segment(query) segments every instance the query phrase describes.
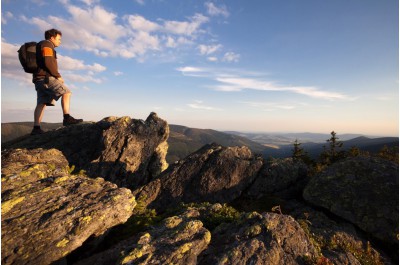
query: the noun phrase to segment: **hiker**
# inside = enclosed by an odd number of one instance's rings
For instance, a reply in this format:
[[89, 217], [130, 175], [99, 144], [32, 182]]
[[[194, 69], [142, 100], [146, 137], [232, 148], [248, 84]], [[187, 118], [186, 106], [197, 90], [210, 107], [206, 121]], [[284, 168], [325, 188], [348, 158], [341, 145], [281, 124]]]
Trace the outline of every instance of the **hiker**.
[[67, 126], [80, 123], [84, 120], [80, 119], [76, 119], [70, 116], [70, 102], [71, 92], [64, 83], [64, 80], [58, 71], [57, 58], [55, 48], [61, 44], [62, 32], [56, 29], [50, 29], [45, 32], [45, 39], [37, 44], [36, 49], [36, 59], [38, 68], [33, 74], [33, 83], [35, 84], [35, 88], [37, 92], [37, 104], [34, 113], [34, 127], [31, 133], [31, 135], [41, 134], [45, 132], [40, 127], [40, 125], [44, 112], [46, 106], [54, 106], [56, 101], [61, 97], [61, 104], [64, 118], [63, 119], [63, 125]]

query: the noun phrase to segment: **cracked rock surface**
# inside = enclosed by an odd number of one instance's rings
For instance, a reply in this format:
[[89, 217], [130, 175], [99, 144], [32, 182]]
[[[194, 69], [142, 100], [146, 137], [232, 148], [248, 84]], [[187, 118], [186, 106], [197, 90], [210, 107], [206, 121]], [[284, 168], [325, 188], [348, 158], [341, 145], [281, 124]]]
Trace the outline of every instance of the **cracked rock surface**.
[[79, 246], [92, 235], [99, 236], [111, 227], [124, 222], [130, 217], [136, 204], [135, 199], [130, 190], [121, 188], [101, 178], [91, 179], [82, 174], [71, 174], [71, 169], [62, 153], [55, 149], [44, 150], [40, 149], [29, 150], [25, 149], [16, 149], [2, 154], [2, 220], [1, 224], [2, 244], [1, 252], [2, 264], [48, 264], [61, 259]]

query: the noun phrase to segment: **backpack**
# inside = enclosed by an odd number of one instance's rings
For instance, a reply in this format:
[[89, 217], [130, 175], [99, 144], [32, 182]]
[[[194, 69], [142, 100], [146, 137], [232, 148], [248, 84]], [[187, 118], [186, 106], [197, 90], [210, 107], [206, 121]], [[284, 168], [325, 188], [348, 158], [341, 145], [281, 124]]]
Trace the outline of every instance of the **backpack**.
[[35, 42], [27, 42], [22, 45], [18, 51], [18, 56], [21, 64], [23, 68], [26, 73], [33, 73], [37, 71], [38, 67], [36, 61], [36, 49], [37, 43]]

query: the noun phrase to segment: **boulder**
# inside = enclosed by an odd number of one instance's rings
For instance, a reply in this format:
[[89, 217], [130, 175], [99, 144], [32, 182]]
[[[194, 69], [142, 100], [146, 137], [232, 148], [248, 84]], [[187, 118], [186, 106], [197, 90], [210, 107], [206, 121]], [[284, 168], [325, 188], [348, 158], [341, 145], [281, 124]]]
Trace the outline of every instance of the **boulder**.
[[241, 195], [244, 189], [246, 189], [254, 180], [263, 164], [262, 158], [254, 156], [250, 150], [246, 147], [224, 147], [214, 144], [205, 146], [185, 159], [171, 165], [169, 169], [163, 172], [160, 177], [134, 192], [136, 196], [144, 204], [161, 211], [180, 202], [218, 202], [223, 203], [232, 201]]
[[193, 208], [180, 215], [169, 217], [164, 220], [158, 225], [147, 231], [124, 241], [109, 249], [77, 263], [74, 265], [90, 265], [94, 264], [99, 265], [124, 264], [180, 264], [184, 265], [193, 264], [197, 264], [197, 258], [200, 253], [206, 249], [211, 239], [211, 235], [209, 231], [203, 227], [203, 223], [197, 219], [199, 216], [199, 212]]
[[89, 177], [101, 177], [120, 186], [135, 189], [147, 183], [168, 167], [165, 159], [168, 147], [167, 140], [169, 133], [169, 128], [167, 122], [159, 118], [156, 113], [151, 113], [145, 121], [123, 117], [109, 117], [97, 122], [88, 122], [47, 132], [41, 135], [28, 137], [20, 141], [2, 146], [7, 149], [23, 148], [32, 149], [40, 148], [47, 149], [55, 148], [61, 151], [67, 159], [69, 164], [74, 166], [78, 170], [84, 169]]
[[2, 190], [1, 251], [2, 264], [50, 264], [61, 259], [80, 246], [91, 236], [100, 236], [113, 226], [123, 223], [131, 216], [136, 203], [131, 191], [125, 188], [119, 188], [115, 185], [100, 178], [92, 179], [87, 177], [83, 171], [76, 174], [72, 174], [73, 169], [60, 151], [55, 149], [16, 149], [3, 152], [2, 157]]
[[277, 195], [282, 198], [291, 198], [300, 197], [308, 179], [307, 175], [308, 171], [307, 167], [302, 161], [295, 161], [289, 157], [285, 159], [271, 159], [265, 162], [263, 167], [251, 187], [246, 191], [246, 195], [252, 198], [258, 198], [269, 195]]
[[[389, 256], [379, 249], [379, 245], [374, 244], [369, 237], [362, 233], [352, 224], [341, 218], [334, 218], [333, 216], [313, 208], [303, 202], [295, 201], [289, 201], [286, 207], [291, 208], [290, 214], [298, 222], [314, 245], [316, 249], [320, 250], [322, 255], [313, 262], [321, 264], [328, 264], [327, 260], [334, 264], [382, 264], [389, 265], [398, 263], [392, 263]], [[396, 260], [394, 256], [392, 260]]]
[[212, 241], [208, 249], [201, 254], [198, 264], [283, 264], [305, 264], [306, 260], [310, 260], [317, 256], [318, 253], [301, 227], [292, 217], [286, 215], [270, 213], [259, 214], [255, 212], [243, 215], [238, 221], [227, 224], [222, 224], [212, 232]]
[[354, 224], [374, 237], [384, 242], [394, 245], [398, 245], [398, 225], [399, 221], [398, 217], [399, 175], [399, 170], [398, 165], [390, 161], [374, 157], [355, 157], [333, 164], [322, 173], [312, 178], [306, 187], [303, 194], [305, 200], [314, 205], [322, 207]]

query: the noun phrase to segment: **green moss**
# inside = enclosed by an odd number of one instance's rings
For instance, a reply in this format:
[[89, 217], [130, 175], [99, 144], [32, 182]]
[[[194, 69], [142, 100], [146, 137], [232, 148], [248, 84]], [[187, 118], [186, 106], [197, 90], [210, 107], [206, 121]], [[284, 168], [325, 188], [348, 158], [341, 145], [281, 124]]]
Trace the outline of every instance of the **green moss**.
[[92, 218], [91, 216], [87, 216], [83, 217], [79, 219], [81, 223], [86, 224], [91, 223], [89, 222], [93, 219]]
[[262, 232], [262, 227], [259, 225], [255, 225], [248, 227], [245, 232], [245, 235], [250, 237], [254, 237], [258, 235]]
[[63, 240], [59, 241], [56, 245], [56, 247], [61, 248], [61, 247], [65, 247], [69, 242], [69, 240], [65, 238]]
[[183, 245], [179, 248], [179, 252], [182, 254], [183, 254], [187, 252], [191, 249], [192, 245], [192, 243], [187, 243]]
[[207, 244], [209, 244], [211, 241], [211, 233], [207, 230], [204, 235], [204, 239]]
[[363, 265], [383, 265], [384, 263], [381, 258], [378, 252], [372, 250], [371, 246], [369, 242], [366, 243], [364, 248], [353, 244], [352, 242], [342, 239], [338, 238], [334, 235], [328, 240], [311, 232], [309, 227], [310, 223], [309, 221], [301, 218], [298, 222], [305, 232], [310, 241], [318, 252], [317, 257], [304, 257], [305, 263], [308, 264], [333, 264], [321, 254], [322, 249], [327, 249], [332, 251], [336, 251], [352, 253], [357, 260]]
[[137, 248], [134, 248], [129, 254], [123, 258], [121, 264], [127, 264], [143, 256], [143, 254], [141, 250]]
[[7, 213], [16, 205], [23, 201], [24, 201], [25, 197], [19, 197], [3, 202], [2, 201], [1, 208], [2, 215]]
[[22, 177], [27, 177], [31, 175], [32, 171], [31, 170], [28, 170], [20, 172], [20, 174], [18, 174]]
[[165, 226], [170, 229], [171, 229], [179, 225], [182, 221], [182, 219], [176, 216], [171, 216], [173, 217], [170, 217], [164, 220]]
[[215, 204], [213, 205], [207, 202], [198, 204], [198, 203], [183, 204], [182, 207], [185, 209], [192, 207], [199, 209], [201, 213], [200, 217], [199, 217], [202, 222], [206, 228], [212, 231], [218, 226], [224, 223], [230, 223], [240, 220], [241, 213], [234, 208], [226, 204]]

